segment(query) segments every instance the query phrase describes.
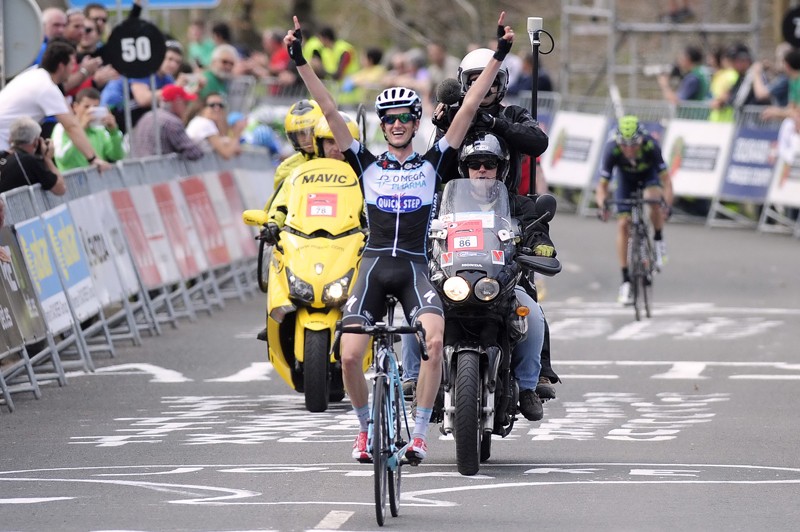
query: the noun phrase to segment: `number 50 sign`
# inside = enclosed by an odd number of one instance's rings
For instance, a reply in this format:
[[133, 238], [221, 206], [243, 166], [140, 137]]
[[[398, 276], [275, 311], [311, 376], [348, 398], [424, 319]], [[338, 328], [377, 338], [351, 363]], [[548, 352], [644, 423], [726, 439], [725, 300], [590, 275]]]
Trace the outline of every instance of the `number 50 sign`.
[[149, 22], [139, 19], [127, 19], [114, 28], [107, 42], [102, 49], [104, 63], [110, 64], [121, 74], [131, 78], [145, 77], [156, 72], [160, 67], [166, 52], [165, 38], [158, 27]]

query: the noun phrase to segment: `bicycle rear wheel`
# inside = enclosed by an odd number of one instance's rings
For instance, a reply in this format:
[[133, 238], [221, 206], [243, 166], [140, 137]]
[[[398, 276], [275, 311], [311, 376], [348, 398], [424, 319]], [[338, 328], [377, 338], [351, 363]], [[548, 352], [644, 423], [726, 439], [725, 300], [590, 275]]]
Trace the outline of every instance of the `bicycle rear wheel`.
[[388, 469], [387, 465], [389, 449], [388, 434], [386, 427], [386, 375], [377, 375], [375, 379], [373, 391], [373, 421], [372, 453], [374, 469], [374, 487], [376, 518], [379, 526], [384, 526], [386, 500], [388, 480]]
[[[395, 445], [392, 449], [401, 449], [406, 443], [403, 439], [403, 435], [402, 428], [403, 424], [402, 399], [403, 401], [402, 390], [398, 381], [392, 387], [392, 392], [394, 399], [393, 405], [394, 419], [394, 427]], [[401, 486], [401, 474], [402, 468], [400, 462], [399, 457], [396, 469], [388, 471], [388, 490], [391, 515], [396, 518], [399, 514]]]

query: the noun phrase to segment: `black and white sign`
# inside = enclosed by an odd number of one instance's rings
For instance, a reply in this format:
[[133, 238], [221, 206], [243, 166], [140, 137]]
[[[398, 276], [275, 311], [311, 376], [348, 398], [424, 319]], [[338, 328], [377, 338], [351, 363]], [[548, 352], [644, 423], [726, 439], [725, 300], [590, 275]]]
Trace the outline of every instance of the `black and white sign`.
[[165, 39], [158, 27], [147, 21], [130, 17], [115, 27], [103, 49], [103, 59], [105, 64], [110, 64], [123, 75], [133, 78], [147, 77], [158, 70], [166, 53]]

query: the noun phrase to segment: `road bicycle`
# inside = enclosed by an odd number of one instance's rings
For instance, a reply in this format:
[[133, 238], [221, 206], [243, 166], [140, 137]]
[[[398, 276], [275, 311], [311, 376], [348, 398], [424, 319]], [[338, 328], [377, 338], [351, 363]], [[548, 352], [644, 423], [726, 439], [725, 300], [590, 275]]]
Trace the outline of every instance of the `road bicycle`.
[[631, 205], [631, 219], [627, 247], [628, 268], [630, 273], [635, 319], [639, 322], [643, 311], [647, 318], [651, 318], [652, 289], [654, 273], [660, 271], [657, 262], [655, 247], [650, 236], [650, 224], [644, 212], [645, 205], [665, 205], [662, 199], [655, 200], [643, 198], [643, 189], [637, 188], [630, 199], [610, 200], [605, 201], [606, 208], [611, 205]]
[[371, 454], [374, 468], [374, 489], [376, 516], [379, 527], [384, 525], [387, 494], [392, 517], [398, 517], [401, 483], [401, 466], [410, 463], [405, 457], [405, 452], [411, 441], [408, 419], [402, 387], [400, 365], [394, 348], [395, 334], [415, 334], [421, 346], [422, 359], [427, 360], [424, 331], [419, 321], [412, 326], [393, 326], [395, 307], [398, 301], [392, 296], [387, 296], [387, 317], [385, 322], [378, 322], [374, 325], [354, 325], [344, 327], [337, 322], [335, 346], [342, 333], [367, 334], [373, 337], [373, 368], [372, 407], [368, 431], [368, 450]]

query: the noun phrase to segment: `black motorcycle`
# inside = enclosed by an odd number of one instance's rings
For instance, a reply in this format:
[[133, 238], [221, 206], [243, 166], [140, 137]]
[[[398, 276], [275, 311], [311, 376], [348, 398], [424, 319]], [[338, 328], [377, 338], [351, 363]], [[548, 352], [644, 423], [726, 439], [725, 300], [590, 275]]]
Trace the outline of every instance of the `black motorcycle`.
[[[456, 179], [448, 183], [444, 190], [438, 218], [433, 222], [431, 230], [431, 279], [441, 297], [445, 312], [443, 403], [442, 433], [454, 435], [458, 470], [463, 475], [476, 475], [480, 463], [490, 458], [492, 433], [504, 437], [511, 432], [516, 418], [519, 389], [511, 368], [512, 349], [526, 334], [528, 308], [518, 304], [514, 288], [527, 269], [551, 276], [562, 270], [558, 259], [533, 256], [531, 250], [519, 244], [523, 229], [510, 213], [508, 194], [504, 185], [494, 180]], [[536, 223], [549, 221], [555, 212], [555, 199], [546, 194], [537, 199], [536, 207], [539, 218]]]

